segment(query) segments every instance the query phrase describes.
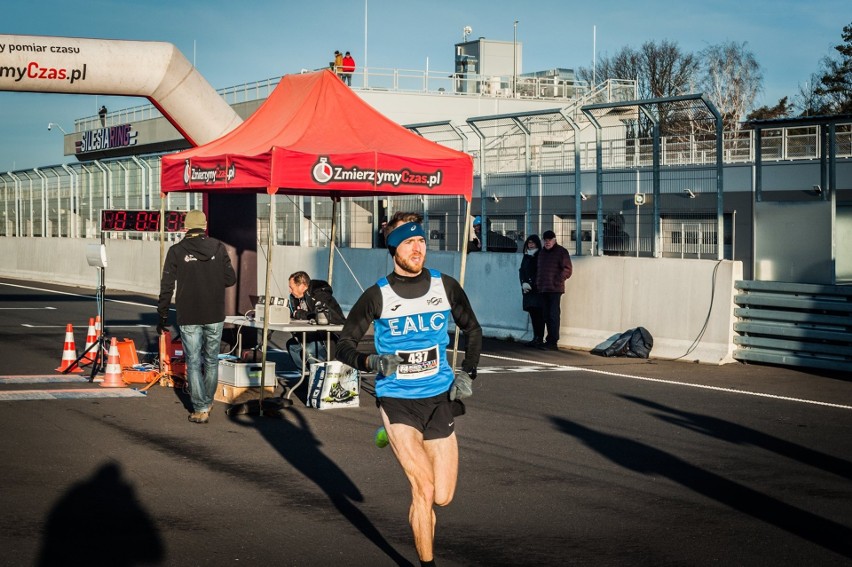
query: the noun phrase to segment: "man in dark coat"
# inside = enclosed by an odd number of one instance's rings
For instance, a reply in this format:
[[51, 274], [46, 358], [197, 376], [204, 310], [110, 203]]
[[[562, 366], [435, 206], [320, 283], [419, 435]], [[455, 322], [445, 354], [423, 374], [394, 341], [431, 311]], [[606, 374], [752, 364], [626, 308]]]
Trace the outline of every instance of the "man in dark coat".
[[557, 244], [555, 232], [548, 230], [543, 233], [543, 249], [538, 255], [538, 270], [536, 280], [536, 286], [542, 301], [542, 309], [545, 320], [547, 335], [542, 348], [550, 350], [558, 350], [558, 346], [561, 312], [561, 298], [565, 291], [565, 281], [571, 277], [573, 268], [571, 259], [567, 249]]
[[183, 239], [168, 250], [163, 268], [158, 306], [159, 323], [157, 329], [159, 335], [167, 332], [169, 307], [174, 290], [177, 285], [175, 299], [178, 325], [180, 329], [182, 344], [186, 359], [187, 373], [193, 410], [188, 420], [195, 423], [207, 423], [218, 381], [218, 359], [225, 316], [225, 288], [236, 284], [236, 275], [224, 246], [219, 240], [206, 236], [207, 221], [204, 212], [197, 210], [187, 212], [184, 222], [186, 233]]

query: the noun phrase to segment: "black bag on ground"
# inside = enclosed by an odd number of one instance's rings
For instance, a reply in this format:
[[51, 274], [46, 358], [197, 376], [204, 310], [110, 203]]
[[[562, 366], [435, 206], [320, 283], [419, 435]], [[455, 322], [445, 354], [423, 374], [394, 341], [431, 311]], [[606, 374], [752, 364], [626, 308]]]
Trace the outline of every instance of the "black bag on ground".
[[648, 359], [653, 345], [653, 339], [649, 331], [643, 327], [636, 328], [627, 330], [623, 333], [606, 348], [597, 347], [590, 352], [593, 354], [608, 357], [615, 357], [619, 356]]

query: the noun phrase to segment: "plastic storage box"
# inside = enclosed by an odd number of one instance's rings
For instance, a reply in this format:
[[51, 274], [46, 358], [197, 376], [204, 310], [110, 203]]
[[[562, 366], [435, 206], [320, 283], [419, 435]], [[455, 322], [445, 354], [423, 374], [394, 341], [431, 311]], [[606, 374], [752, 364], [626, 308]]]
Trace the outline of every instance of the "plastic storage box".
[[[243, 362], [219, 361], [218, 370], [218, 380], [220, 384], [225, 384], [237, 387], [257, 387], [261, 385], [260, 383], [262, 370], [262, 364], [258, 362]], [[264, 386], [275, 386], [277, 383], [275, 372], [275, 362], [267, 362]]]

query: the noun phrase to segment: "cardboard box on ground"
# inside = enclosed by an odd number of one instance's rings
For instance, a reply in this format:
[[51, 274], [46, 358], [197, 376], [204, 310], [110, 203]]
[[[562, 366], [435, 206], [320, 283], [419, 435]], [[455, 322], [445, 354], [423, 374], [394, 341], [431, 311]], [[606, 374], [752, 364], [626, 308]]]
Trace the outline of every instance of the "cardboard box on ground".
[[[224, 384], [220, 382], [217, 386], [214, 396], [214, 400], [224, 403], [231, 404], [237, 404], [253, 400], [258, 399], [260, 395], [260, 387], [240, 387]], [[264, 398], [269, 398], [275, 395], [276, 387], [264, 387]]]
[[[220, 360], [218, 367], [218, 383], [214, 399], [223, 403], [236, 404], [259, 398], [261, 376], [263, 365], [259, 362], [238, 362], [227, 360]], [[264, 398], [275, 394], [277, 382], [274, 362], [268, 361], [266, 365], [266, 371], [264, 379]]]

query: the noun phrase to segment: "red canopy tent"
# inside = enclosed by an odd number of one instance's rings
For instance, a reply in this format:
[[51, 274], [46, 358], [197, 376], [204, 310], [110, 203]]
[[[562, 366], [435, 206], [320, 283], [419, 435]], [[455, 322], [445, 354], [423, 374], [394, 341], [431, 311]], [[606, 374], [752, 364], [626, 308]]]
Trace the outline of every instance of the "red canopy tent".
[[[342, 196], [387, 195], [392, 194], [462, 195], [470, 205], [473, 182], [473, 162], [471, 156], [422, 138], [388, 119], [362, 100], [330, 70], [285, 76], [259, 109], [239, 126], [219, 139], [195, 148], [163, 157], [161, 164], [161, 190], [165, 193], [177, 191], [204, 192], [208, 194], [258, 192], [331, 196], [335, 203]], [[272, 241], [272, 233], [269, 229], [266, 281], [266, 307], [268, 312]], [[333, 255], [336, 205], [333, 210], [329, 280]], [[263, 371], [265, 367], [268, 328], [265, 319], [263, 345]], [[463, 251], [460, 272], [463, 284], [466, 255]], [[469, 223], [465, 223], [465, 249], [468, 237]]]
[[329, 70], [284, 77], [262, 106], [237, 128], [213, 142], [162, 158], [161, 191], [259, 191], [314, 195], [368, 195], [403, 194], [462, 195], [470, 202], [472, 189], [473, 162], [469, 155], [435, 143], [411, 132], [388, 119], [367, 104]]

